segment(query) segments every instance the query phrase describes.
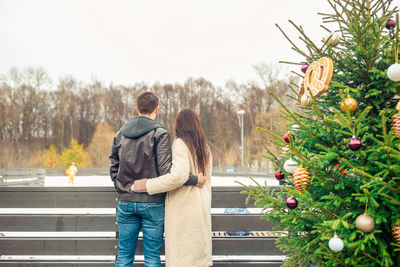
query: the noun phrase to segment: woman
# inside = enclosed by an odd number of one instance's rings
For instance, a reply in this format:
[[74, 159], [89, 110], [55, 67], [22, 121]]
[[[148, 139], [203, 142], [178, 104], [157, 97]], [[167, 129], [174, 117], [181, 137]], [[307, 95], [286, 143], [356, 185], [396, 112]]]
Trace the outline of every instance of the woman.
[[[135, 182], [133, 190], [137, 192], [147, 192], [151, 195], [163, 192], [168, 192], [165, 201], [165, 239], [166, 265], [170, 267], [205, 267], [212, 266], [212, 247], [211, 224], [211, 185], [212, 157], [210, 149], [206, 142], [206, 138], [198, 117], [191, 109], [183, 109], [178, 115], [175, 122], [175, 139], [172, 146], [172, 167], [170, 173], [157, 178], [140, 180]], [[193, 186], [181, 186], [186, 182], [189, 172], [194, 175], [204, 174], [206, 180], [204, 186], [201, 188]]]

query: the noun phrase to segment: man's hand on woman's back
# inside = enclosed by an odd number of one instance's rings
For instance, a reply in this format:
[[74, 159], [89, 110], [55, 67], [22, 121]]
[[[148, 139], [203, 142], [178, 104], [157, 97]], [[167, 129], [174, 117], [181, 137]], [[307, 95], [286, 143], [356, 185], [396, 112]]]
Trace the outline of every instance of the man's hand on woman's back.
[[[147, 180], [145, 177], [145, 179], [137, 180], [134, 183], [131, 187], [131, 191], [134, 192], [147, 192], [146, 186]], [[198, 181], [196, 185], [197, 187], [202, 188], [206, 181], [206, 177], [201, 173], [199, 173], [198, 177]]]

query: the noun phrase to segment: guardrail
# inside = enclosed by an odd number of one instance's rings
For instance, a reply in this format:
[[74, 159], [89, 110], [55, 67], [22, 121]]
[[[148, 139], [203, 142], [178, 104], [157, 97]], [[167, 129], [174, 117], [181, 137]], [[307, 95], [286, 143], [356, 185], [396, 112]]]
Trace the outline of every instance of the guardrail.
[[[241, 176], [245, 177], [249, 176], [256, 177], [273, 177], [274, 171], [272, 168], [250, 168], [230, 167], [225, 168], [213, 168], [213, 175], [218, 176]], [[107, 176], [109, 175], [109, 168], [79, 168], [77, 176], [88, 176], [92, 175]], [[66, 168], [46, 168], [46, 176], [57, 176], [64, 175]]]
[[213, 175], [220, 176], [241, 176], [245, 177], [249, 176], [254, 177], [273, 177], [274, 173], [274, 169], [270, 168], [253, 168], [231, 167], [228, 167], [224, 168], [213, 168]]
[[[117, 204], [115, 190], [111, 187], [0, 187], [0, 265], [9, 267], [22, 266], [53, 266], [57, 267], [76, 266], [114, 266], [118, 240], [115, 210]], [[212, 187], [212, 212], [213, 254], [214, 266], [233, 266], [237, 267], [254, 266], [280, 266], [286, 257], [275, 245], [276, 238], [284, 233], [271, 230], [273, 226], [270, 222], [260, 219], [262, 213], [261, 209], [255, 208], [253, 204], [245, 205], [246, 195], [240, 194], [242, 187]], [[248, 213], [242, 214], [226, 214], [226, 208], [248, 208]], [[143, 266], [142, 246], [140, 237], [137, 253], [138, 257], [135, 266]], [[231, 231], [243, 231], [245, 235], [237, 236]]]
[[0, 186], [10, 186], [33, 185], [44, 185], [44, 180], [46, 173], [46, 169], [32, 168], [7, 168], [5, 169], [0, 169]]
[[[44, 176], [61, 176], [65, 175], [66, 168], [10, 168], [8, 169], [0, 169], [0, 176], [8, 176], [8, 179], [37, 178], [44, 178]], [[245, 177], [249, 176], [256, 177], [273, 177], [274, 171], [272, 168], [252, 168], [230, 167], [224, 168], [213, 168], [213, 175], [218, 176], [241, 176]], [[79, 168], [77, 176], [90, 176], [94, 175], [99, 176], [109, 176], [109, 168]]]

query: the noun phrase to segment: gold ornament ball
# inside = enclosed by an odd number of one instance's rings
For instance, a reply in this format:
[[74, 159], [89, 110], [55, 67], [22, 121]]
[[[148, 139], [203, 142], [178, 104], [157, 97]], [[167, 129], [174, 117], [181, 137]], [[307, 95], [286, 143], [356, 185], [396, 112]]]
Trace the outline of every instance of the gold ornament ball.
[[396, 243], [399, 245], [400, 245], [400, 225], [393, 225], [392, 228], [392, 233]]
[[374, 219], [370, 216], [366, 214], [362, 214], [357, 217], [355, 222], [356, 228], [365, 233], [368, 233], [375, 229], [375, 224]]
[[295, 187], [299, 192], [304, 193], [308, 188], [310, 181], [311, 177], [309, 171], [301, 165], [294, 171], [293, 175], [293, 179]]
[[340, 101], [341, 108], [343, 112], [346, 112], [346, 110], [349, 110], [350, 113], [354, 112], [357, 108], [358, 104], [356, 100], [349, 95], [341, 102]]
[[400, 137], [400, 112], [396, 113], [392, 118], [392, 127], [394, 131], [395, 135], [398, 135], [396, 136]]

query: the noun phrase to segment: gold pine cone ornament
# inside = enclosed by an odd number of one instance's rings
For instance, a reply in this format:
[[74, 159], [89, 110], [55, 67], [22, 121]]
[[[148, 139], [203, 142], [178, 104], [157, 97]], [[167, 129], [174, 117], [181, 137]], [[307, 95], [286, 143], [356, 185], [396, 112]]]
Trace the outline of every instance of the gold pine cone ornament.
[[400, 137], [400, 101], [399, 101], [396, 106], [396, 108], [399, 112], [395, 114], [392, 118], [392, 127], [394, 131], [395, 135], [398, 135], [396, 136]]
[[394, 239], [396, 243], [396, 244], [400, 245], [400, 225], [396, 224], [398, 225], [393, 225], [392, 228], [392, 234]]
[[394, 131], [395, 135], [398, 135], [396, 136], [400, 137], [400, 112], [396, 113], [392, 118], [392, 127]]
[[295, 187], [299, 192], [304, 193], [308, 188], [310, 181], [311, 177], [309, 171], [301, 165], [294, 171], [293, 175], [293, 179]]

